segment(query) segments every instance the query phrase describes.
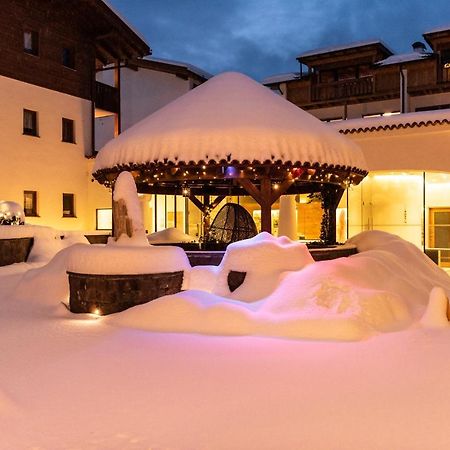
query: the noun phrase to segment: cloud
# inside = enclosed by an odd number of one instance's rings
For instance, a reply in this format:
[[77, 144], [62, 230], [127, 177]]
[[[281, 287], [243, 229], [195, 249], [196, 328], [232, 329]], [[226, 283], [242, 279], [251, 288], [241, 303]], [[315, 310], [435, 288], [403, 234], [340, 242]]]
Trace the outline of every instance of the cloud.
[[379, 37], [397, 52], [409, 51], [411, 42], [421, 39], [421, 34], [428, 29], [442, 24], [442, 17], [450, 17], [450, 2], [446, 0], [433, 0], [432, 5], [422, 0], [316, 0], [226, 0], [110, 0], [111, 4], [121, 12], [133, 26], [143, 34], [153, 49], [154, 55], [189, 62], [213, 73], [229, 70], [238, 70], [260, 79], [270, 74], [298, 70], [296, 55], [304, 51], [320, 47]]

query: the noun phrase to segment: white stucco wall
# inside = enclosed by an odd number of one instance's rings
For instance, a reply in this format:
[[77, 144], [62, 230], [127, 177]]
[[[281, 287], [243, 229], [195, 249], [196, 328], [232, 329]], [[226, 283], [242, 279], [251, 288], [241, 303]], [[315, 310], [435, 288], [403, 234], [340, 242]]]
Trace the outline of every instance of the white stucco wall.
[[[49, 225], [62, 229], [86, 229], [88, 212], [87, 208], [88, 172], [85, 154], [91, 149], [91, 105], [89, 101], [0, 76], [1, 107], [0, 112], [0, 165], [2, 172], [0, 179], [0, 198], [17, 202], [23, 205], [23, 190], [38, 191], [38, 213], [40, 217], [27, 217], [27, 222], [31, 224]], [[23, 108], [38, 111], [38, 137], [23, 135]], [[75, 144], [61, 142], [61, 123], [63, 117], [75, 120]], [[75, 206], [76, 218], [62, 218], [62, 193], [73, 193], [75, 197]]]
[[358, 143], [363, 151], [370, 171], [391, 170], [450, 171], [450, 125], [441, 125], [403, 129], [399, 129], [347, 134], [346, 136]]
[[127, 68], [122, 70], [121, 77], [121, 96], [122, 118], [122, 130], [126, 129], [190, 90], [190, 81], [176, 76], [177, 75], [141, 68], [136, 71]]
[[[121, 127], [123, 131], [162, 107], [189, 91], [191, 87], [191, 80], [178, 77], [173, 74], [142, 68], [135, 70], [127, 68], [121, 68]], [[114, 118], [110, 116], [96, 118], [95, 130], [96, 136], [96, 149], [99, 150], [114, 136]], [[114, 73], [113, 69], [97, 73], [97, 80], [110, 85], [114, 85]]]

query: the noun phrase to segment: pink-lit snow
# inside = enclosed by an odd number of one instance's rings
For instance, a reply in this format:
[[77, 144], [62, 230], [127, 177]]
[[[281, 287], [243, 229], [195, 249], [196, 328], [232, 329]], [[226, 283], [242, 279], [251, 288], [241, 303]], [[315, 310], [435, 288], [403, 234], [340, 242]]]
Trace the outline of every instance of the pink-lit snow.
[[[205, 291], [191, 290], [106, 317], [71, 314], [60, 302], [65, 300], [56, 286], [71, 249], [64, 249], [47, 267], [26, 271], [27, 263], [0, 269], [0, 448], [97, 449], [448, 449], [450, 444], [447, 421], [450, 414], [448, 399], [450, 362], [450, 330], [445, 317], [450, 278], [410, 244], [386, 233], [368, 232], [352, 239], [362, 253], [345, 259], [289, 267], [294, 262], [285, 260], [288, 272], [276, 274], [277, 284], [255, 302], [245, 302]], [[219, 282], [221, 268], [197, 268], [197, 275], [209, 273], [209, 291]], [[193, 269], [188, 277], [190, 283], [200, 283], [202, 276], [192, 277]], [[295, 245], [284, 238], [279, 247]], [[360, 340], [339, 343], [335, 339], [348, 338]]]

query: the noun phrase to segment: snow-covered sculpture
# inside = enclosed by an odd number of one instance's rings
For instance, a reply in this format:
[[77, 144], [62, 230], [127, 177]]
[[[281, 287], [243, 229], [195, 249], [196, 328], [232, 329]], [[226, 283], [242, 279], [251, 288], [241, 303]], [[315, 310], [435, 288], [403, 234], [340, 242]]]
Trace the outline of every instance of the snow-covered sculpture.
[[[213, 292], [218, 295], [243, 301], [254, 301], [265, 297], [271, 293], [277, 286], [283, 273], [289, 271], [297, 271], [315, 262], [305, 244], [293, 241], [286, 237], [277, 238], [266, 232], [263, 232], [252, 238], [230, 244], [219, 267], [218, 278]], [[229, 281], [229, 272], [239, 272], [245, 274], [245, 278], [240, 286], [230, 292]]]
[[0, 225], [24, 225], [25, 221], [25, 215], [22, 207], [18, 203], [10, 201], [0, 201]]
[[113, 213], [114, 235], [115, 241], [121, 241], [128, 245], [148, 245], [143, 222], [142, 211], [135, 182], [131, 173], [125, 171], [120, 173], [114, 185], [113, 200]]

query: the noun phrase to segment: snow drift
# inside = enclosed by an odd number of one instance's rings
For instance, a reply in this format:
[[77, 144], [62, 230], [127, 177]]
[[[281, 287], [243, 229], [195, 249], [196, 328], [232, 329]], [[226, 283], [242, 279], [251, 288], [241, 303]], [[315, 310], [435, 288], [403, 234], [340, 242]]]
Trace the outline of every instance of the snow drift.
[[[219, 335], [254, 335], [304, 339], [360, 340], [378, 333], [397, 331], [418, 323], [428, 327], [444, 327], [448, 325], [447, 312], [450, 289], [450, 277], [413, 245], [395, 236], [379, 231], [363, 232], [349, 241], [361, 252], [350, 257], [327, 261], [314, 262], [306, 247], [285, 237], [276, 238], [266, 233], [231, 245], [219, 267], [206, 266], [191, 268], [183, 251], [175, 247], [163, 247], [87, 246], [79, 244], [62, 251], [45, 267], [27, 272], [16, 290], [16, 298], [30, 298], [30, 291], [36, 300], [47, 305], [56, 305], [68, 297], [67, 269], [82, 273], [135, 273], [185, 270], [184, 292], [164, 297], [103, 319], [108, 324], [153, 331], [200, 333]], [[244, 283], [232, 293], [226, 284], [229, 271], [246, 272]]]

